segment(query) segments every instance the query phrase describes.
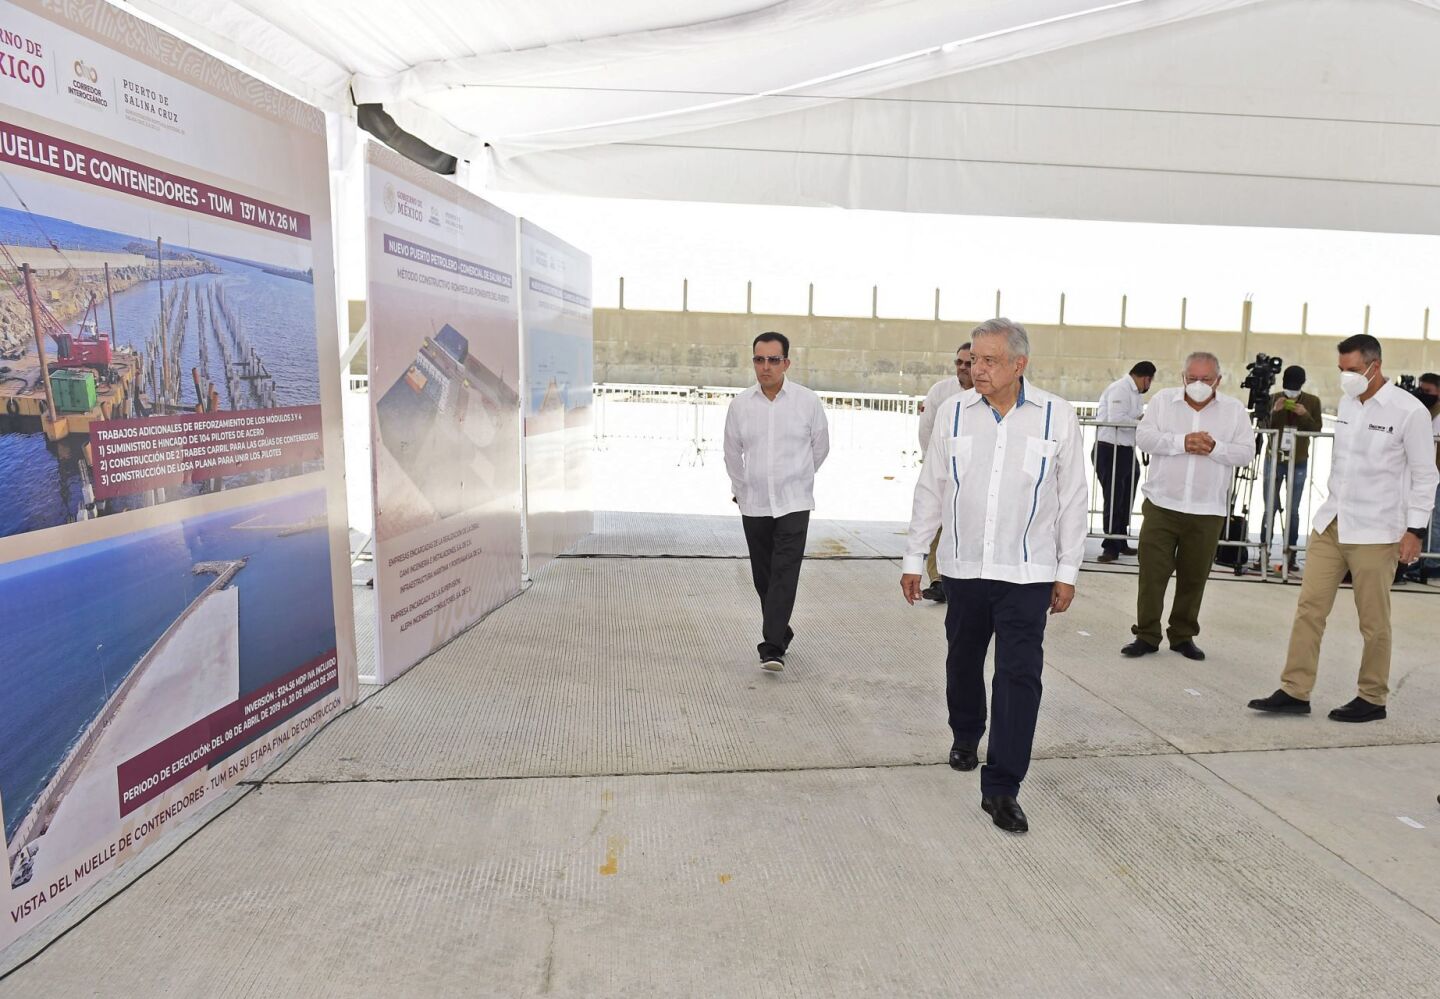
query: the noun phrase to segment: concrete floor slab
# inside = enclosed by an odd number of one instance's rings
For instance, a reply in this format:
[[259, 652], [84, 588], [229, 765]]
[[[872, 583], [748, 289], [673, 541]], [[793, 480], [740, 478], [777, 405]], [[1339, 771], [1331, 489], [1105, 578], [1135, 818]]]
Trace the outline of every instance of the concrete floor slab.
[[[810, 536], [875, 556], [811, 559], [803, 570], [796, 645], [783, 674], [761, 674], [753, 658], [758, 614], [744, 559], [570, 558], [553, 563], [525, 594], [321, 732], [305, 749], [0, 986], [0, 999], [79, 995], [576, 996], [1426, 996], [1440, 983], [1440, 889], [1434, 832], [1440, 680], [1429, 653], [1437, 635], [1428, 594], [1396, 593], [1393, 718], [1370, 726], [1253, 716], [1243, 702], [1274, 687], [1297, 590], [1215, 578], [1206, 596], [1203, 664], [1166, 653], [1131, 662], [1117, 656], [1134, 615], [1134, 575], [1086, 572], [1073, 610], [1049, 621], [1045, 699], [1025, 802], [1035, 830], [1024, 838], [1001, 835], [977, 808], [976, 778], [943, 767], [943, 607], [900, 602], [897, 565], [884, 559], [887, 525], [835, 522]], [[1325, 653], [1316, 706], [1347, 700], [1360, 645], [1348, 596], [1342, 593]], [[683, 551], [741, 541], [733, 517], [721, 529], [639, 515], [627, 543]], [[356, 601], [362, 629], [374, 606]]]
[[[660, 514], [597, 510], [595, 532], [580, 542], [573, 554], [577, 556], [681, 557], [744, 558], [748, 555], [739, 513], [729, 516]], [[807, 536], [807, 556], [813, 558], [836, 557], [901, 558], [907, 524], [897, 522], [835, 520], [812, 518]]]
[[1432, 994], [1440, 975], [1440, 928], [1181, 757], [1041, 762], [1026, 792], [1036, 829], [1024, 839], [1001, 834], [976, 807], [974, 780], [942, 767], [649, 777], [265, 787], [252, 794], [89, 921], [0, 985], [6, 997], [168, 994], [219, 996], [757, 996], [878, 995], [1311, 997]]
[[1267, 695], [1278, 686], [1299, 587], [1231, 579], [1212, 579], [1206, 588], [1197, 643], [1208, 653], [1205, 662], [1192, 662], [1167, 649], [1133, 661], [1119, 656], [1120, 647], [1131, 640], [1130, 627], [1135, 619], [1136, 578], [1119, 573], [1083, 573], [1067, 627], [1052, 626], [1047, 635], [1047, 664], [1187, 753], [1333, 746], [1440, 742], [1440, 725], [1433, 706], [1440, 702], [1440, 666], [1432, 652], [1440, 631], [1434, 623], [1440, 607], [1432, 593], [1397, 590], [1392, 594], [1393, 652], [1390, 716], [1386, 721], [1357, 725], [1331, 722], [1325, 712], [1354, 698], [1361, 643], [1351, 590], [1341, 590], [1327, 630], [1311, 717], [1267, 716], [1247, 709], [1249, 699]]
[[[945, 722], [943, 608], [930, 604], [910, 608], [899, 597], [898, 570], [890, 562], [808, 561], [793, 625], [798, 636], [781, 674], [762, 672], [752, 643], [758, 640], [758, 611], [746, 561], [567, 559], [552, 565], [522, 598], [507, 605], [317, 736], [316, 749], [292, 760], [275, 778], [281, 781], [394, 779], [637, 773], [915, 764], [942, 760], [950, 739]], [[1040, 757], [1172, 752], [1166, 743], [1057, 673], [1049, 676], [1037, 742]]]
[[1198, 757], [1197, 761], [1359, 870], [1440, 922], [1440, 752], [1440, 744], [1426, 745], [1222, 754]]

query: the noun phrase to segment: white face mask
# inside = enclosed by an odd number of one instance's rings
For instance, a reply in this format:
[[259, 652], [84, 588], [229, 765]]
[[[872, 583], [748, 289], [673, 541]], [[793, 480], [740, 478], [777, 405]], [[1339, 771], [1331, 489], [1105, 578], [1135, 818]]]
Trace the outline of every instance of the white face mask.
[[1204, 404], [1210, 399], [1214, 392], [1212, 386], [1200, 381], [1189, 382], [1185, 387], [1185, 393], [1187, 397], [1197, 404]]
[[1283, 394], [1288, 398], [1293, 399], [1298, 398], [1300, 391], [1299, 389], [1283, 389]]
[[1368, 366], [1364, 374], [1347, 371], [1340, 373], [1340, 386], [1343, 393], [1348, 397], [1357, 398], [1365, 392], [1369, 385], [1370, 377], [1370, 369], [1373, 365]]

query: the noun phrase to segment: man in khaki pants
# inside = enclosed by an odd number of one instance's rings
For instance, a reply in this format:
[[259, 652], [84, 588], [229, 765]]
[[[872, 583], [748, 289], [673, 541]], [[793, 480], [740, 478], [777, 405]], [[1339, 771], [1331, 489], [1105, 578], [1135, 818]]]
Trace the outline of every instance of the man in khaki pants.
[[1316, 515], [1308, 543], [1307, 560], [1280, 688], [1268, 697], [1250, 700], [1250, 708], [1271, 713], [1309, 714], [1323, 632], [1338, 589], [1347, 568], [1351, 575], [1363, 644], [1357, 697], [1328, 713], [1332, 720], [1362, 723], [1385, 718], [1391, 655], [1390, 589], [1398, 560], [1410, 566], [1417, 561], [1435, 500], [1437, 477], [1430, 414], [1414, 396], [1387, 382], [1381, 368], [1381, 344], [1373, 337], [1360, 333], [1338, 344], [1342, 394], [1337, 413], [1328, 497]]

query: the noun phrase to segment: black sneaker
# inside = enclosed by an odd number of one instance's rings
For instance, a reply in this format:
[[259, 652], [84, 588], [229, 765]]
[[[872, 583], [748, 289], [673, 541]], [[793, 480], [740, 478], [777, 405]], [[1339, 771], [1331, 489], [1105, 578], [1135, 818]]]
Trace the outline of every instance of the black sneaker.
[[1375, 704], [1357, 696], [1345, 705], [1332, 710], [1327, 714], [1330, 719], [1343, 722], [1360, 723], [1385, 719], [1387, 715], [1386, 706]]
[[1268, 697], [1253, 699], [1248, 702], [1248, 707], [1260, 711], [1274, 713], [1309, 714], [1312, 708], [1309, 701], [1295, 698], [1282, 690], [1278, 689]]

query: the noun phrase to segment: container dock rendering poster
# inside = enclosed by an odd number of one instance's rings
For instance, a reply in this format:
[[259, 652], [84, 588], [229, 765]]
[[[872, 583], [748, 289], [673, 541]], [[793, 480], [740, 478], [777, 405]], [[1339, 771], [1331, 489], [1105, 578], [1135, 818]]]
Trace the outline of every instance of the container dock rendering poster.
[[526, 372], [525, 408], [526, 516], [530, 575], [534, 576], [549, 560], [573, 547], [594, 529], [589, 460], [593, 445], [593, 333], [591, 260], [588, 255], [524, 219], [520, 225], [521, 314]]
[[515, 286], [516, 222], [512, 216], [373, 143], [366, 149], [367, 261], [377, 615], [377, 675], [386, 683], [520, 591], [521, 553], [518, 306]]
[[355, 695], [346, 550], [327, 155], [323, 114], [204, 55], [108, 4], [52, 5], [0, 2], [0, 50], [27, 70], [0, 76], [0, 632], [7, 637], [0, 664], [0, 797], [10, 878], [0, 948], [6, 947], [221, 795], [228, 785], [294, 747]]

